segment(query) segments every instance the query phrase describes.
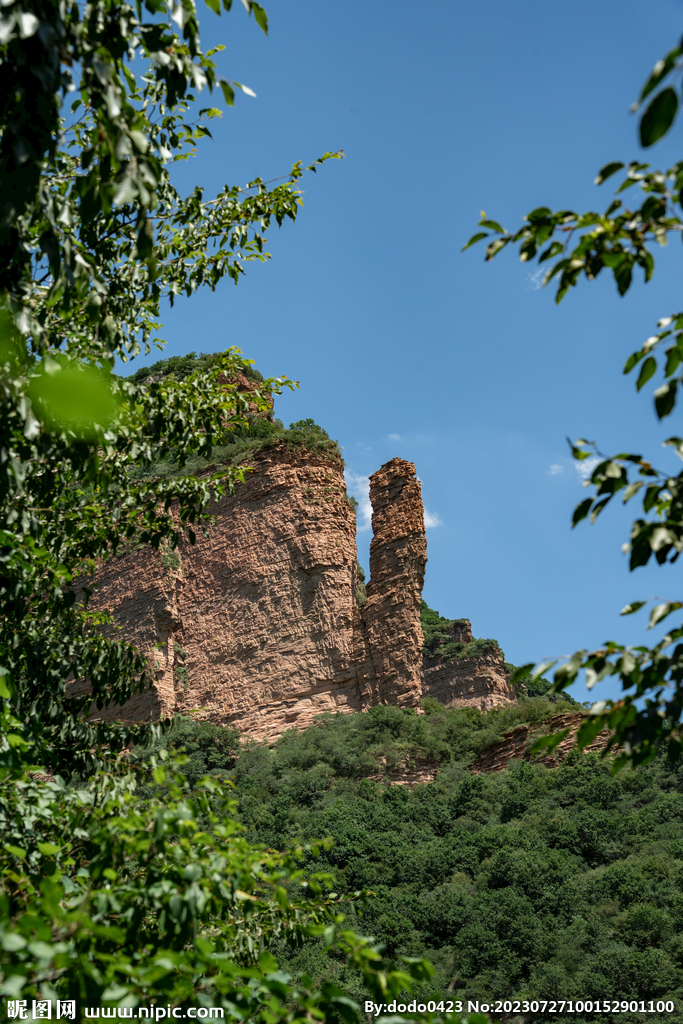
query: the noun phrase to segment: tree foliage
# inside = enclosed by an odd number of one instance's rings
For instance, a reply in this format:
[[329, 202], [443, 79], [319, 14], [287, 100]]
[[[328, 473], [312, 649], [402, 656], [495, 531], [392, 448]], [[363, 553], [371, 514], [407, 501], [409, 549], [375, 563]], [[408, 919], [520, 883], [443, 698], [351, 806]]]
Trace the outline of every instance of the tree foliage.
[[235, 802], [228, 786], [203, 775], [192, 790], [164, 752], [146, 765], [164, 796], [142, 797], [131, 774], [99, 775], [83, 788], [68, 788], [61, 778], [21, 781], [4, 775], [0, 797], [0, 821], [4, 842], [0, 857], [4, 879], [0, 902], [0, 990], [8, 997], [74, 998], [78, 1005], [132, 1007], [155, 998], [177, 1006], [222, 1006], [236, 1020], [294, 1020], [328, 1016], [333, 1020], [356, 1020], [356, 1007], [334, 983], [303, 976], [296, 982], [279, 970], [269, 948], [276, 939], [300, 946], [308, 937], [321, 936], [362, 973], [367, 990], [382, 1000], [429, 976], [429, 966], [416, 959], [402, 971], [384, 972], [378, 949], [343, 926], [342, 899], [331, 892], [330, 875], [301, 871], [302, 849], [283, 856], [248, 842], [234, 819]]
[[[231, 85], [218, 77], [213, 60], [201, 52], [196, 14], [190, 0], [176, 6], [152, 0], [144, 8], [102, 0], [83, 8], [47, 2], [26, 13], [17, 3], [3, 6], [0, 52], [4, 105], [0, 110], [0, 185], [2, 189], [0, 331], [0, 591], [7, 612], [0, 623], [0, 697], [10, 701], [33, 743], [44, 737], [42, 760], [58, 771], [73, 761], [94, 764], [94, 752], [105, 743], [112, 752], [129, 740], [126, 733], [87, 723], [87, 708], [122, 703], [145, 684], [143, 664], [131, 649], [102, 635], [103, 619], [87, 612], [87, 590], [75, 587], [96, 562], [128, 544], [176, 544], [180, 529], [193, 541], [196, 529], [207, 523], [210, 497], [233, 485], [243, 472], [235, 466], [201, 477], [137, 478], [129, 471], [168, 457], [181, 467], [196, 453], [210, 456], [214, 445], [229, 442], [251, 409], [267, 409], [270, 395], [289, 383], [283, 379], [254, 381], [253, 393], [241, 393], [231, 381], [248, 365], [234, 348], [183, 378], [168, 377], [149, 387], [112, 376], [114, 361], [149, 352], [163, 302], [207, 284], [212, 290], [225, 275], [237, 281], [247, 261], [266, 258], [264, 231], [270, 223], [295, 218], [301, 202], [299, 162], [284, 182], [268, 187], [259, 179], [245, 187], [227, 187], [206, 202], [199, 189], [183, 199], [172, 185], [169, 169], [174, 160], [187, 158], [200, 138], [211, 136], [205, 120], [221, 115], [217, 107], [189, 116], [199, 90], [220, 85], [231, 102]], [[91, 693], [66, 699], [67, 682], [87, 682]], [[268, 26], [260, 5], [245, 3], [263, 30]], [[61, 100], [76, 95], [65, 114]]]
[[[538, 698], [483, 713], [472, 708], [448, 709], [428, 699], [423, 716], [389, 706], [376, 706], [366, 713], [322, 716], [310, 729], [285, 733], [273, 747], [249, 743], [223, 761], [236, 786], [237, 814], [249, 839], [287, 850], [330, 836], [334, 844], [305, 852], [306, 870], [332, 872], [336, 893], [350, 895], [365, 886], [373, 895], [348, 907], [349, 919], [384, 943], [387, 962], [400, 967], [402, 956], [427, 956], [437, 972], [418, 990], [418, 999], [542, 1000], [555, 998], [628, 1001], [627, 1011], [602, 1016], [634, 1023], [643, 1017], [629, 1007], [632, 1000], [645, 1000], [650, 1019], [665, 1022], [671, 1015], [656, 1010], [657, 1001], [683, 998], [683, 899], [683, 829], [682, 762], [672, 766], [662, 754], [649, 765], [614, 774], [598, 754], [579, 755], [575, 749], [554, 769], [532, 761], [514, 761], [504, 771], [474, 774], [470, 769], [474, 758], [509, 731], [529, 724], [531, 733], [546, 731], [550, 716], [583, 709]], [[365, 984], [357, 969], [335, 956], [319, 939], [298, 948], [277, 942], [274, 951], [288, 970], [325, 973], [358, 999]], [[185, 722], [177, 740], [197, 768], [216, 753], [200, 730], [212, 728], [218, 741], [221, 729]], [[387, 772], [424, 766], [426, 760], [437, 773], [433, 782], [412, 788], [388, 783]], [[594, 1016], [567, 1009], [552, 1014], [559, 1021], [590, 1021]], [[531, 1024], [547, 1021], [548, 1013], [525, 1013]], [[163, 748], [175, 743], [173, 730], [159, 741]]]
[[[519, 231], [509, 233], [496, 221], [483, 216], [478, 231], [464, 248], [487, 239], [486, 261], [508, 246], [518, 246], [521, 260], [549, 264], [543, 284], [557, 280], [557, 303], [584, 277], [592, 282], [603, 270], [612, 273], [620, 296], [630, 289], [634, 271], [641, 267], [645, 283], [651, 279], [655, 264], [652, 245], [664, 246], [682, 231], [683, 161], [666, 170], [653, 170], [648, 163], [612, 161], [601, 169], [594, 182], [599, 186], [619, 172], [626, 171], [605, 213], [537, 208], [527, 214]], [[596, 651], [580, 650], [554, 672], [555, 688], [559, 691], [572, 684], [582, 669], [589, 687], [613, 675], [621, 682], [623, 696], [617, 700], [598, 701], [578, 736], [579, 746], [587, 745], [606, 726], [613, 730], [612, 746], [624, 748], [616, 764], [648, 762], [663, 745], [674, 759], [683, 751], [681, 716], [683, 712], [683, 625], [674, 625], [655, 646], [625, 646], [609, 641]], [[576, 460], [598, 456], [587, 482], [595, 491], [574, 509], [572, 526], [587, 518], [593, 523], [617, 494], [626, 503], [638, 497], [643, 513], [633, 521], [629, 540], [624, 546], [632, 570], [655, 559], [659, 565], [676, 562], [683, 548], [683, 474], [656, 468], [653, 460], [639, 453], [623, 452], [610, 456], [603, 454], [595, 443], [581, 439], [569, 445]], [[654, 409], [660, 421], [671, 415], [676, 405], [678, 388], [683, 379], [683, 314], [675, 313], [661, 318], [656, 332], [628, 357], [623, 370], [627, 375], [639, 367], [636, 387], [639, 392], [656, 373], [661, 358], [662, 381], [654, 392]], [[647, 148], [664, 136], [673, 124], [678, 107], [678, 93], [669, 82], [683, 64], [682, 43], [657, 62], [632, 110], [647, 104], [639, 120], [640, 144]], [[650, 610], [649, 629], [683, 608], [679, 599], [659, 603]], [[683, 439], [673, 435], [662, 442], [683, 459]], [[648, 602], [635, 600], [624, 607], [622, 615], [634, 614]], [[639, 200], [627, 206], [624, 192], [635, 188]], [[540, 676], [557, 662], [537, 666], [533, 677]], [[534, 665], [521, 668], [518, 678], [528, 675]]]
[[[192, 154], [221, 110], [209, 106], [192, 115], [199, 91], [219, 88], [228, 106], [242, 85], [221, 78], [209, 53], [202, 53], [194, 0], [94, 1], [86, 6], [46, 0], [26, 5], [9, 0], [0, 11], [0, 785], [0, 996], [17, 999], [74, 997], [87, 1005], [131, 1007], [152, 998], [179, 1005], [221, 1005], [236, 1021], [360, 1020], [360, 1007], [330, 980], [281, 972], [268, 948], [278, 937], [296, 943], [317, 935], [364, 974], [368, 994], [383, 1002], [425, 979], [432, 969], [420, 957], [388, 971], [375, 944], [345, 928], [338, 898], [315, 876], [305, 886], [295, 852], [281, 856], [246, 841], [234, 819], [229, 785], [207, 778], [190, 794], [184, 775], [152, 761], [156, 783], [167, 782], [163, 799], [142, 794], [116, 753], [153, 730], [102, 724], [97, 714], [148, 685], [144, 660], [113, 636], [107, 617], [88, 610], [88, 576], [97, 562], [139, 544], [174, 549], [182, 531], [190, 539], [210, 522], [209, 501], [244, 477], [234, 461], [200, 475], [144, 472], [165, 459], [180, 469], [230, 443], [290, 380], [260, 378], [236, 348], [155, 380], [115, 378], [112, 368], [157, 344], [162, 304], [228, 278], [237, 283], [248, 261], [267, 259], [265, 230], [295, 218], [301, 204], [301, 161], [281, 180], [226, 187], [208, 200], [199, 188], [183, 198], [172, 184], [169, 168]], [[241, 0], [262, 30], [267, 31], [266, 11], [254, 0]], [[243, 393], [237, 385], [245, 374], [253, 386]]]

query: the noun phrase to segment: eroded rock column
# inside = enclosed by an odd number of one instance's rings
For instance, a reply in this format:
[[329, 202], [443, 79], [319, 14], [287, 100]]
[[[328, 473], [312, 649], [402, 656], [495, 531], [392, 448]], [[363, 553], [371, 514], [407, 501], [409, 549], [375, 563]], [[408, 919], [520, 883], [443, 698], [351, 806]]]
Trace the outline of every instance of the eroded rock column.
[[420, 606], [427, 558], [423, 503], [414, 464], [395, 457], [370, 477], [370, 498], [373, 508], [372, 523], [373, 537], [370, 548], [370, 581], [367, 588], [367, 599], [362, 614], [375, 671], [378, 702], [402, 706], [418, 706], [421, 694], [421, 675], [423, 636], [420, 621]]

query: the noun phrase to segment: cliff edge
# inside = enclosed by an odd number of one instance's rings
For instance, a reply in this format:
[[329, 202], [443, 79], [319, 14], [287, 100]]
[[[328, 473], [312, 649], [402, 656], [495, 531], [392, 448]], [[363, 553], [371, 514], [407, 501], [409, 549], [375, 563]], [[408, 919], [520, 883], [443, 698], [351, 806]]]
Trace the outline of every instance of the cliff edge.
[[289, 727], [305, 728], [320, 712], [351, 712], [382, 702], [418, 708], [421, 695], [420, 664], [422, 642], [420, 603], [426, 556], [422, 501], [414, 465], [395, 458], [372, 477], [373, 536], [367, 600], [361, 612], [356, 600], [357, 565], [355, 513], [347, 497], [341, 458], [330, 453], [313, 453], [280, 442], [254, 453], [244, 484], [218, 500], [211, 510], [216, 519], [207, 537], [198, 536], [194, 547], [183, 539], [176, 551], [133, 552], [104, 564], [97, 574], [93, 607], [110, 609], [125, 638], [146, 653], [155, 682], [122, 708], [113, 706], [100, 713], [110, 720], [152, 720], [179, 712], [233, 725], [256, 739], [272, 741]]
[[[432, 696], [448, 706], [472, 705], [483, 710], [516, 699], [508, 688], [503, 655], [495, 641], [473, 640], [468, 620], [444, 620], [422, 602], [422, 593], [427, 555], [421, 488], [412, 463], [394, 457], [370, 477], [373, 534], [370, 549], [370, 575], [365, 600], [360, 602], [355, 512], [347, 495], [339, 449], [313, 421], [300, 421], [287, 431], [272, 416], [272, 406], [267, 416], [256, 416], [248, 437], [238, 440], [235, 451], [247, 470], [245, 482], [213, 503], [214, 522], [206, 536], [200, 535], [193, 546], [183, 537], [177, 549], [132, 551], [99, 567], [91, 607], [110, 610], [122, 636], [146, 655], [153, 684], [126, 704], [92, 713], [107, 720], [151, 721], [177, 714], [233, 725], [255, 739], [272, 742], [289, 727], [306, 728], [321, 712], [352, 712], [383, 704], [419, 709], [421, 696]], [[425, 608], [437, 623], [426, 626]]]

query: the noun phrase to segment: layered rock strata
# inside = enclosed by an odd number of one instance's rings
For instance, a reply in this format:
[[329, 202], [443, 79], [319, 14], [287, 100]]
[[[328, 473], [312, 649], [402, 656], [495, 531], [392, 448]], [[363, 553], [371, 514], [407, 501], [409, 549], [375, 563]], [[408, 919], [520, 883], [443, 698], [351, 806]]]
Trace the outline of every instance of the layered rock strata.
[[109, 719], [144, 721], [180, 712], [234, 725], [251, 737], [272, 741], [287, 728], [308, 726], [320, 712], [361, 710], [379, 702], [418, 707], [420, 695], [420, 653], [422, 642], [419, 613], [426, 552], [422, 503], [414, 466], [396, 458], [372, 477], [373, 537], [368, 598], [362, 613], [356, 603], [356, 563], [355, 515], [346, 495], [341, 459], [278, 444], [260, 451], [235, 495], [221, 497], [211, 510], [216, 519], [207, 537], [199, 536], [194, 547], [183, 541], [176, 552], [132, 552], [103, 566], [97, 574], [93, 606], [110, 609], [125, 639], [147, 654], [154, 685], [122, 708], [109, 708], [103, 713]]
[[449, 707], [457, 708], [469, 706], [485, 711], [502, 704], [516, 703], [517, 692], [510, 688], [503, 653], [493, 641], [473, 641], [470, 621], [460, 620], [452, 623], [450, 630], [450, 647], [462, 648], [452, 652], [450, 656], [423, 657], [422, 668], [422, 696], [434, 698]]
[[372, 506], [372, 539], [370, 547], [370, 580], [367, 586], [367, 599], [361, 612], [379, 688], [378, 698], [381, 703], [390, 703], [402, 706], [417, 706], [421, 696], [421, 655], [423, 636], [420, 620], [420, 607], [427, 557], [423, 507], [420, 484], [415, 475], [415, 465], [395, 457], [370, 477], [370, 499]]
[[[575, 747], [576, 735], [580, 726], [587, 717], [585, 712], [571, 713], [557, 714], [540, 725], [520, 725], [506, 733], [501, 739], [484, 750], [471, 765], [470, 770], [475, 773], [501, 771], [508, 767], [512, 760], [526, 760], [552, 767], [557, 767], [565, 756]], [[567, 736], [562, 740], [551, 754], [542, 754], [532, 758], [529, 752], [534, 740], [540, 736], [558, 732], [569, 729]], [[602, 752], [607, 746], [610, 736], [609, 730], [603, 730], [590, 744], [584, 748], [585, 752]]]
[[179, 713], [237, 726], [245, 734], [271, 743], [287, 728], [309, 726], [320, 712], [352, 712], [381, 703], [418, 708], [421, 696], [432, 696], [449, 707], [474, 706], [483, 710], [515, 699], [508, 689], [502, 653], [496, 645], [473, 644], [469, 622], [462, 620], [450, 626], [458, 656], [423, 658], [420, 607], [426, 560], [426, 542], [420, 485], [413, 464], [396, 457], [370, 477], [373, 536], [370, 551], [370, 578], [362, 611], [357, 604], [356, 517], [347, 497], [341, 459], [335, 455], [314, 453], [279, 442], [254, 454], [244, 484], [216, 501], [211, 511], [216, 519], [207, 536], [198, 536], [194, 546], [183, 540], [176, 551], [143, 549], [109, 561], [98, 570], [91, 607], [111, 610], [120, 635], [147, 656], [153, 684], [122, 707], [111, 706], [96, 714], [109, 720], [150, 721]]
[[377, 774], [365, 776], [371, 780], [387, 785], [394, 785], [405, 786], [412, 790], [417, 785], [424, 785], [432, 782], [441, 771], [440, 762], [436, 759], [424, 757], [404, 757], [398, 764], [388, 765], [385, 759], [380, 759], [380, 770]]

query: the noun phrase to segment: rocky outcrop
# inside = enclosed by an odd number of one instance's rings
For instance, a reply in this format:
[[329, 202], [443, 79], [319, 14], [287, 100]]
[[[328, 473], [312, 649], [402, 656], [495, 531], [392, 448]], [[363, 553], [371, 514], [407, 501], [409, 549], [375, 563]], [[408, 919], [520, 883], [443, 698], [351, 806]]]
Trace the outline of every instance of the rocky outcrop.
[[420, 484], [415, 475], [415, 465], [395, 457], [370, 477], [370, 494], [373, 536], [370, 547], [370, 580], [367, 586], [367, 598], [362, 614], [379, 689], [377, 694], [378, 702], [404, 706], [416, 706], [421, 696], [421, 656], [423, 637], [420, 621], [420, 607], [427, 557], [423, 507]]
[[136, 551], [109, 562], [98, 571], [92, 606], [110, 609], [124, 637], [146, 654], [155, 680], [150, 689], [121, 708], [108, 708], [101, 715], [144, 722], [176, 712], [232, 724], [254, 738], [272, 741], [289, 727], [305, 728], [320, 712], [355, 711], [380, 703], [419, 706], [421, 633], [419, 611], [426, 552], [421, 496], [413, 465], [397, 458], [373, 476], [371, 494], [374, 532], [368, 597], [362, 613], [356, 603], [357, 576], [355, 515], [346, 495], [341, 458], [277, 444], [257, 452], [245, 481], [233, 496], [225, 495], [211, 508], [216, 520], [207, 537], [198, 536], [194, 547], [183, 540], [176, 551]]
[[388, 764], [383, 757], [379, 761], [380, 771], [376, 774], [367, 776], [370, 780], [387, 785], [399, 785], [412, 789], [417, 785], [432, 783], [441, 770], [439, 760], [423, 757], [406, 757], [396, 764]]
[[[474, 773], [500, 771], [508, 767], [511, 760], [529, 760], [551, 767], [557, 767], [565, 756], [575, 747], [576, 734], [587, 714], [579, 712], [556, 715], [539, 725], [520, 725], [506, 733], [500, 740], [484, 750], [475, 760], [470, 769]], [[532, 759], [529, 752], [534, 740], [540, 736], [560, 732], [566, 729], [570, 731], [551, 754], [539, 755]], [[606, 748], [610, 735], [607, 730], [603, 730], [592, 743], [584, 748], [584, 752], [601, 752]]]
[[359, 606], [355, 515], [346, 494], [342, 460], [336, 455], [277, 442], [253, 455], [244, 483], [217, 500], [211, 510], [216, 519], [207, 536], [199, 535], [194, 546], [182, 539], [177, 550], [136, 550], [106, 563], [97, 571], [91, 607], [110, 610], [122, 637], [147, 655], [152, 685], [121, 708], [111, 706], [95, 714], [109, 720], [150, 721], [178, 713], [232, 724], [251, 737], [272, 742], [289, 727], [305, 728], [322, 712], [351, 712], [382, 703], [418, 709], [421, 696], [432, 696], [450, 707], [475, 706], [483, 710], [515, 699], [508, 688], [502, 652], [493, 641], [473, 641], [468, 620], [451, 623], [447, 645], [436, 656], [424, 657], [420, 607], [427, 555], [421, 489], [412, 464], [396, 457], [370, 477], [373, 536], [370, 549], [370, 577], [362, 610]]
[[449, 626], [450, 640], [443, 645], [448, 654], [423, 657], [422, 670], [422, 684], [423, 696], [437, 699], [446, 706], [456, 708], [471, 706], [485, 712], [496, 706], [515, 703], [517, 698], [517, 691], [510, 687], [503, 653], [494, 641], [473, 640], [470, 622], [466, 620], [457, 620]]

